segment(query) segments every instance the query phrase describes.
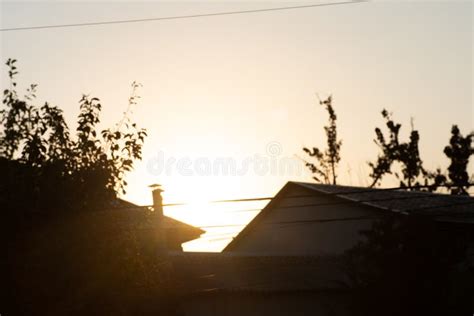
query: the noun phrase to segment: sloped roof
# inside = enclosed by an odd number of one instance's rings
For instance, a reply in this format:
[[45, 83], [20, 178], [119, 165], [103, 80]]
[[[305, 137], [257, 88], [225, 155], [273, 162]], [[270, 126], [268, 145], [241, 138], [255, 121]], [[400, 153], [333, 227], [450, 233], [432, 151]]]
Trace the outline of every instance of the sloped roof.
[[235, 246], [243, 238], [252, 230], [257, 228], [259, 222], [284, 198], [288, 206], [284, 207], [315, 206], [324, 206], [324, 204], [315, 204], [303, 205], [296, 199], [291, 199], [289, 195], [289, 191], [295, 189], [304, 189], [304, 195], [294, 197], [320, 195], [331, 196], [341, 201], [325, 205], [352, 204], [364, 206], [387, 212], [388, 211], [407, 215], [412, 214], [429, 216], [438, 221], [449, 222], [456, 222], [470, 224], [474, 224], [474, 198], [467, 196], [457, 196], [415, 191], [409, 191], [398, 189], [387, 189], [367, 188], [346, 186], [296, 182], [288, 182], [267, 205], [227, 246], [223, 251], [231, 251]]
[[382, 210], [386, 210], [408, 214], [415, 214], [433, 216], [438, 220], [460, 221], [464, 222], [468, 221], [474, 223], [474, 198], [469, 196], [460, 196], [417, 191], [411, 191], [396, 189], [388, 189], [366, 188], [346, 186], [309, 183], [294, 182], [294, 184], [322, 193], [335, 196], [343, 199], [364, 205], [371, 206]]
[[157, 221], [162, 221], [163, 228], [167, 230], [169, 234], [173, 234], [181, 243], [199, 238], [205, 231], [201, 229], [182, 222], [170, 217], [165, 216], [161, 219], [157, 213], [152, 210], [152, 208], [146, 208], [121, 199], [118, 199], [114, 207], [115, 214], [121, 216], [114, 216], [119, 220], [123, 221], [124, 225], [129, 225], [135, 221], [139, 221], [142, 228], [157, 229]]

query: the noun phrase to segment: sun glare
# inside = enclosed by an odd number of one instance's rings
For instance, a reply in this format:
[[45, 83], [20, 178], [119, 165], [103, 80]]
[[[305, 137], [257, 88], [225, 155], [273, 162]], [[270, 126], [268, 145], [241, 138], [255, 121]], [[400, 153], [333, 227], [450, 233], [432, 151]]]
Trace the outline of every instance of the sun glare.
[[239, 202], [213, 203], [200, 201], [202, 202], [194, 202], [181, 206], [171, 206], [165, 207], [165, 214], [182, 221], [200, 228], [207, 232], [199, 238], [183, 245], [185, 251], [221, 251], [225, 246], [234, 237], [250, 222], [263, 206], [263, 202]]
[[[240, 192], [238, 187], [235, 187], [236, 179], [221, 177], [164, 177], [161, 183], [164, 190], [163, 194], [164, 200], [164, 211], [166, 215], [194, 226], [202, 228], [206, 232], [199, 239], [183, 244], [184, 251], [221, 251], [258, 213], [268, 201], [224, 202], [215, 202], [227, 199], [249, 198], [235, 193]], [[172, 205], [181, 203], [184, 205]]]

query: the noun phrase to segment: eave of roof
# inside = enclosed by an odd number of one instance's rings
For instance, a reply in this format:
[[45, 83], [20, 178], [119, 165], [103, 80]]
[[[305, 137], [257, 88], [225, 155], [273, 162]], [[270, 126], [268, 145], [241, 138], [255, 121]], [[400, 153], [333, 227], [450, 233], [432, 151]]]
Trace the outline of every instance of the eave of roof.
[[[205, 233], [203, 229], [196, 227], [180, 221], [168, 216], [163, 216], [164, 224], [164, 229], [176, 229], [181, 231], [181, 233], [186, 233], [187, 236], [183, 236], [183, 242], [199, 238], [199, 236]], [[121, 205], [116, 208], [119, 209], [125, 209], [138, 212], [149, 212], [151, 216], [156, 218], [158, 221], [158, 214], [143, 207], [122, 199], [118, 199], [118, 204]]]

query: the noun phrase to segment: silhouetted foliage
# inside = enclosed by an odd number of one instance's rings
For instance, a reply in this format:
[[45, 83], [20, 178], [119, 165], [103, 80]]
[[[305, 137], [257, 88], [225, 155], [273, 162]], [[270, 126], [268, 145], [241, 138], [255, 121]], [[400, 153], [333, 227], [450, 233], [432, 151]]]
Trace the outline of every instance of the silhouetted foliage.
[[[399, 133], [402, 125], [394, 122], [391, 113], [384, 109], [382, 115], [386, 121], [389, 135], [387, 140], [380, 128], [375, 128], [376, 138], [374, 141], [382, 152], [378, 157], [376, 163], [368, 162], [371, 169], [370, 176], [373, 180], [370, 187], [376, 186], [386, 174], [394, 174], [396, 178], [400, 180], [400, 187], [405, 187], [412, 190], [420, 190], [421, 187], [432, 192], [445, 183], [446, 178], [439, 169], [434, 172], [427, 171], [423, 166], [419, 151], [419, 141], [420, 137], [418, 131], [412, 128], [408, 142], [401, 142], [399, 138]], [[401, 175], [397, 172], [392, 172], [392, 165], [397, 162], [401, 164]]]
[[[17, 73], [16, 60], [8, 60], [10, 87], [3, 92], [3, 108], [0, 113], [0, 204], [2, 251], [0, 258], [3, 291], [0, 297], [0, 313], [8, 315], [172, 315], [172, 299], [175, 290], [169, 264], [165, 258], [158, 257], [156, 250], [161, 242], [158, 237], [154, 217], [146, 210], [112, 209], [118, 195], [125, 192], [125, 174], [132, 169], [134, 161], [141, 159], [142, 147], [147, 132], [133, 124], [127, 115], [115, 128], [98, 131], [101, 109], [100, 99], [83, 95], [79, 103], [78, 125], [75, 131], [70, 132], [61, 109], [48, 103], [38, 106], [34, 105], [37, 86], [32, 84], [23, 98], [18, 95], [15, 77]], [[138, 84], [133, 83], [129, 105], [136, 104]]]
[[[134, 160], [141, 159], [142, 146], [147, 132], [139, 128], [127, 118], [123, 125], [125, 129], [107, 129], [99, 133], [96, 127], [100, 121], [101, 104], [99, 99], [83, 95], [79, 103], [78, 125], [76, 129], [76, 137], [72, 137], [64, 118], [62, 110], [47, 103], [40, 107], [33, 105], [37, 85], [31, 85], [23, 99], [17, 95], [15, 76], [17, 75], [16, 60], [9, 59], [6, 64], [9, 68], [10, 88], [4, 91], [3, 103], [5, 107], [0, 113], [0, 120], [2, 127], [0, 138], [0, 168], [2, 175], [0, 201], [5, 207], [3, 211], [20, 212], [55, 212], [77, 210], [91, 210], [110, 205], [119, 193], [125, 193], [124, 174], [131, 170]], [[135, 90], [138, 85], [134, 83], [133, 88], [134, 93], [130, 102], [135, 102]]]
[[320, 105], [324, 105], [329, 115], [329, 125], [325, 126], [324, 128], [327, 138], [327, 149], [323, 151], [316, 147], [311, 150], [306, 147], [302, 150], [310, 156], [315, 158], [317, 162], [313, 163], [305, 161], [305, 165], [309, 168], [314, 175], [312, 178], [318, 182], [331, 183], [335, 185], [337, 182], [337, 174], [336, 169], [340, 159], [340, 149], [343, 141], [337, 139], [337, 128], [336, 124], [337, 118], [335, 111], [332, 105], [332, 96], [329, 96], [326, 100], [320, 101]]
[[[474, 261], [467, 255], [472, 251], [474, 235], [469, 225], [440, 223], [428, 219], [403, 216], [390, 216], [374, 223], [372, 229], [361, 232], [365, 239], [345, 253], [345, 269], [351, 285], [355, 291], [356, 298], [354, 314], [369, 315], [450, 315], [470, 315], [474, 306], [474, 283], [470, 285], [459, 281], [459, 275], [466, 281], [474, 279]], [[459, 295], [460, 289], [463, 294]]]
[[444, 148], [444, 152], [447, 157], [450, 158], [451, 162], [448, 168], [448, 173], [450, 182], [449, 184], [451, 188], [451, 194], [458, 195], [468, 195], [467, 191], [472, 184], [467, 171], [467, 167], [469, 162], [470, 156], [474, 154], [474, 149], [472, 146], [472, 140], [474, 136], [472, 132], [466, 136], [462, 135], [457, 125], [453, 125], [451, 132], [450, 144]]
[[[377, 185], [386, 174], [394, 174], [400, 181], [400, 187], [405, 187], [412, 190], [420, 190], [435, 191], [442, 186], [446, 186], [450, 188], [451, 194], [458, 194], [467, 195], [472, 181], [469, 177], [467, 170], [470, 157], [474, 153], [474, 149], [471, 144], [474, 133], [471, 133], [464, 137], [456, 125], [452, 127], [451, 134], [450, 145], [445, 147], [444, 152], [451, 160], [448, 170], [449, 179], [439, 167], [434, 172], [425, 169], [421, 160], [418, 146], [419, 140], [419, 134], [417, 130], [412, 129], [408, 143], [399, 141], [399, 133], [402, 125], [394, 122], [390, 113], [384, 109], [381, 114], [385, 119], [389, 134], [388, 141], [379, 127], [375, 129], [376, 137], [374, 141], [379, 147], [382, 152], [378, 157], [376, 163], [368, 162], [371, 169], [370, 176], [373, 180], [370, 187]], [[392, 165], [397, 162], [401, 164], [401, 175], [397, 172], [392, 171]]]

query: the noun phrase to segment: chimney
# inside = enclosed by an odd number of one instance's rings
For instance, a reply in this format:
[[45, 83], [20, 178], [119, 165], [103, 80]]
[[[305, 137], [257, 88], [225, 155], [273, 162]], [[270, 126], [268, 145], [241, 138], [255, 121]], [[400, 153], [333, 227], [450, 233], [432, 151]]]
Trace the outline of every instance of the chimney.
[[157, 250], [160, 255], [166, 255], [168, 249], [167, 242], [167, 237], [164, 219], [163, 208], [162, 198], [161, 193], [164, 191], [159, 184], [153, 184], [149, 186], [152, 191], [154, 212], [158, 215], [157, 228], [157, 246], [158, 246]]
[[152, 190], [153, 202], [154, 211], [161, 217], [163, 217], [163, 206], [161, 192], [165, 191], [161, 189], [161, 185], [157, 184], [153, 184], [149, 186]]

